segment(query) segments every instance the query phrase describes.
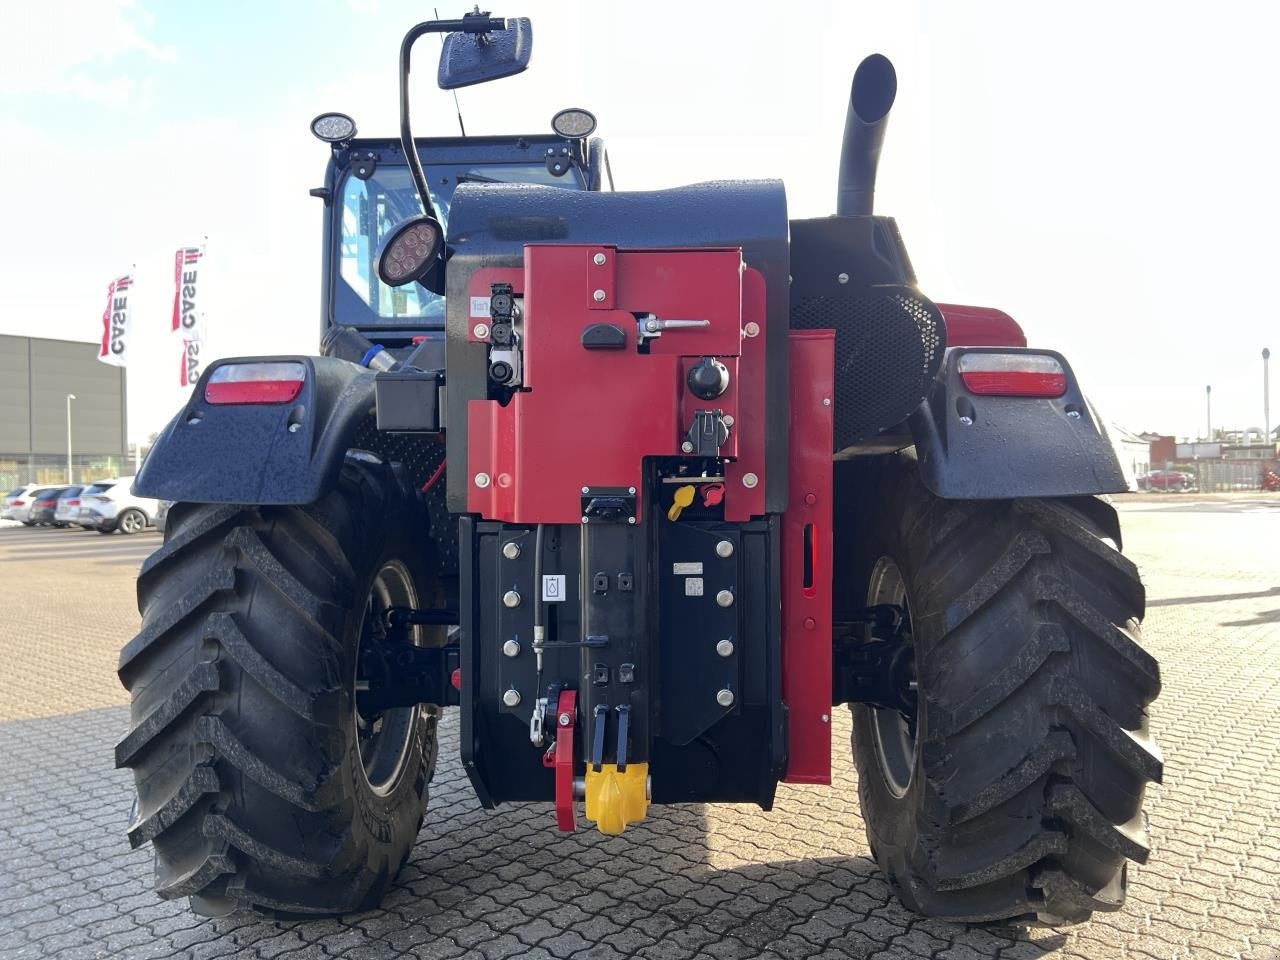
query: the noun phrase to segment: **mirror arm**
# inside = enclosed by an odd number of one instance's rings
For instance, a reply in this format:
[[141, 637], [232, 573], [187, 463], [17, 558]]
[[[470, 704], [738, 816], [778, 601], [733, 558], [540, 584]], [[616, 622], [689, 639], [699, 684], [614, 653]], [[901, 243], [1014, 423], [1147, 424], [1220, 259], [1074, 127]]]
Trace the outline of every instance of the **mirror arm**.
[[410, 125], [409, 80], [412, 47], [419, 38], [428, 33], [446, 33], [461, 32], [480, 35], [496, 30], [506, 30], [506, 18], [471, 15], [461, 19], [429, 21], [417, 24], [406, 33], [401, 46], [399, 79], [401, 144], [415, 185], [419, 193], [424, 213], [437, 219]]

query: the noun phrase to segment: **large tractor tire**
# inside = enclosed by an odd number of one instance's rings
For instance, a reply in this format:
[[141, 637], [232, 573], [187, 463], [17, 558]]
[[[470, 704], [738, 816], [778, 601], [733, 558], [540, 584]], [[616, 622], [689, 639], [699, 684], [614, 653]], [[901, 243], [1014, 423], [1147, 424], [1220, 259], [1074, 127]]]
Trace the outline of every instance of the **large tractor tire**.
[[[132, 696], [130, 731], [115, 749], [117, 766], [133, 768], [138, 801], [127, 833], [133, 846], [153, 842], [157, 893], [164, 898], [190, 897], [195, 912], [216, 916], [244, 906], [280, 913], [336, 914], [374, 907], [408, 856], [421, 824], [436, 757], [436, 711], [426, 706], [399, 708], [369, 719], [356, 710], [358, 648], [388, 606], [431, 607], [434, 584], [428, 522], [421, 504], [390, 466], [351, 454], [336, 489], [304, 507], [174, 504], [169, 515], [164, 546], [145, 562], [137, 584], [143, 631], [122, 650], [118, 675]], [[443, 642], [423, 628], [415, 628], [414, 642]]]
[[1159, 665], [1138, 644], [1146, 597], [1137, 570], [1122, 554], [1115, 510], [1097, 498], [945, 502], [925, 490], [912, 457], [900, 454], [881, 461], [860, 486], [865, 499], [852, 576], [868, 603], [903, 607], [909, 623], [902, 694], [916, 701], [913, 713], [854, 704], [853, 738], [862, 811], [872, 852], [904, 904], [925, 915], [959, 921], [1070, 924], [1121, 906], [1126, 893], [1126, 861], [1146, 862], [1148, 850], [1142, 801], [1146, 782], [1161, 780], [1162, 758], [1148, 727], [1147, 707], [1160, 691]]

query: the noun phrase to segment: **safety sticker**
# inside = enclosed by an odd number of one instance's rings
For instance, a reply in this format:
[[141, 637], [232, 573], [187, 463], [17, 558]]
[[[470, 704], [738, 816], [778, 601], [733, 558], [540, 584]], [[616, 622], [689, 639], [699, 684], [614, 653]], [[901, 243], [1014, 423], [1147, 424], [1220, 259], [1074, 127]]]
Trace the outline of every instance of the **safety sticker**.
[[470, 297], [470, 317], [489, 317], [491, 312], [490, 297], [486, 297], [482, 296], [478, 297]]
[[703, 574], [703, 562], [675, 562], [673, 565], [673, 573], [678, 576], [686, 576], [691, 575], [698, 576]]
[[699, 597], [704, 595], [704, 579], [701, 577], [687, 577], [685, 580], [685, 595], [691, 597]]
[[565, 574], [542, 575], [542, 601], [547, 602], [561, 602], [565, 600]]

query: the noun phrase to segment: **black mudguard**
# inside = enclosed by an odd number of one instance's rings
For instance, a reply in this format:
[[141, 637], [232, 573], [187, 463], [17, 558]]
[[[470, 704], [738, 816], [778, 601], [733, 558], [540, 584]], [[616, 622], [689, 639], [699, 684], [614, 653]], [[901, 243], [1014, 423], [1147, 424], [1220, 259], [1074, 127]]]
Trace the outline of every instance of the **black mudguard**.
[[[336, 482], [347, 450], [359, 426], [375, 413], [374, 373], [348, 361], [325, 357], [288, 356], [237, 358], [215, 362], [207, 368], [186, 404], [159, 435], [132, 488], [140, 496], [187, 502], [266, 504], [299, 504], [312, 502]], [[205, 384], [216, 369], [224, 364], [255, 361], [286, 361], [303, 363], [307, 370], [303, 389], [293, 403], [216, 405], [205, 401]]]
[[[956, 347], [948, 349], [930, 394], [908, 420], [924, 484], [933, 494], [946, 499], [992, 499], [1082, 496], [1125, 491], [1129, 488], [1118, 456], [1105, 427], [1083, 395], [1067, 361], [1054, 351]], [[1060, 361], [1067, 375], [1067, 391], [1055, 399], [979, 396], [967, 391], [957, 370], [959, 357], [968, 352], [1024, 352], [1051, 355]]]

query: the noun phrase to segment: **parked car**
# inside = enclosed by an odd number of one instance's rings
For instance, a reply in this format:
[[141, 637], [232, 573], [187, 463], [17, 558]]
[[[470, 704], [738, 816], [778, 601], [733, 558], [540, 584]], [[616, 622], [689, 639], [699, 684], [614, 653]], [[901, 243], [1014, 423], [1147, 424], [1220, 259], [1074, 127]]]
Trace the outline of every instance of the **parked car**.
[[40, 488], [35, 484], [27, 484], [10, 490], [3, 499], [3, 511], [0, 518], [14, 520], [23, 520], [30, 503], [29, 495]]
[[68, 489], [76, 492], [66, 492], [59, 498], [55, 513], [55, 526], [68, 526], [80, 523], [78, 517], [81, 504], [81, 494], [89, 488], [85, 486], [79, 486]]
[[160, 500], [154, 522], [158, 531], [163, 534], [166, 528], [168, 512], [174, 501], [164, 500]]
[[76, 517], [79, 506], [79, 494], [85, 488], [80, 485], [74, 485], [62, 489], [57, 499], [50, 521], [54, 527], [65, 528], [76, 522]]
[[40, 497], [33, 496], [28, 516], [28, 520], [31, 525], [51, 524], [57, 526], [66, 526], [64, 522], [57, 521], [55, 515], [59, 499], [67, 492], [73, 490], [79, 493], [80, 487], [54, 487], [42, 491]]
[[157, 500], [137, 497], [130, 492], [134, 477], [129, 476], [99, 481], [81, 491], [80, 497], [81, 503], [76, 522], [87, 529], [94, 529], [103, 534], [109, 534], [119, 530], [127, 535], [137, 533], [153, 525], [159, 504]]
[[1136, 479], [1139, 490], [1162, 491], [1184, 491], [1192, 489], [1196, 486], [1196, 478], [1194, 474], [1173, 470], [1154, 470]]
[[39, 501], [46, 499], [61, 488], [44, 486], [33, 488], [26, 494], [13, 499], [12, 505], [6, 513], [7, 518], [21, 521], [26, 526], [35, 526], [39, 521], [32, 519], [32, 510]]

